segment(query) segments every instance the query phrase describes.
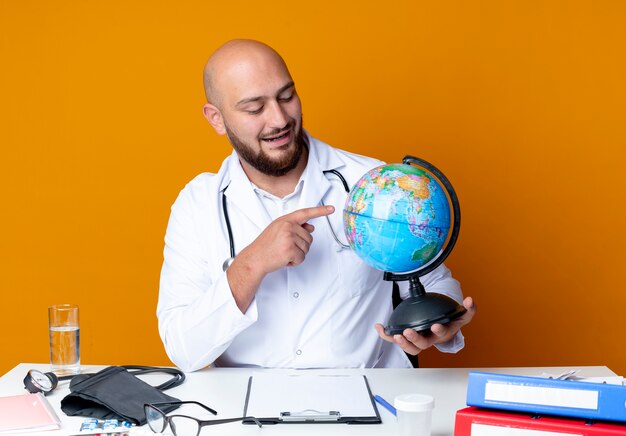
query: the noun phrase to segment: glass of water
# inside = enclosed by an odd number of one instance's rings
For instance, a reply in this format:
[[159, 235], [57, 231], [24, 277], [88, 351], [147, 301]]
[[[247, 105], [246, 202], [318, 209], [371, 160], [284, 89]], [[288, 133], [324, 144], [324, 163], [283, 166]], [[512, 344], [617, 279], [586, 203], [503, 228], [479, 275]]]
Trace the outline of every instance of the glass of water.
[[72, 304], [61, 304], [48, 307], [49, 327], [50, 359], [52, 372], [60, 376], [65, 375], [78, 374], [80, 371], [80, 338], [79, 315], [79, 309], [78, 305]]

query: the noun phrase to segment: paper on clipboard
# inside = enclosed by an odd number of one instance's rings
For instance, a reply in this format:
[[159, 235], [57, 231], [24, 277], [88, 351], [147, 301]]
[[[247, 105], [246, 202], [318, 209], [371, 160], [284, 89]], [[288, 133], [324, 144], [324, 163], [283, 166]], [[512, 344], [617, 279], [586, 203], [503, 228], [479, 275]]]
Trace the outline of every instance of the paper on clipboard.
[[292, 415], [313, 415], [317, 412], [321, 416], [331, 415], [335, 412], [339, 412], [341, 418], [336, 422], [366, 422], [379, 423], [380, 419], [378, 412], [374, 405], [366, 378], [362, 375], [322, 375], [300, 374], [286, 374], [267, 372], [258, 372], [251, 377], [244, 412], [245, 416], [253, 416], [259, 419], [269, 418], [279, 422], [287, 422], [280, 419], [281, 415], [287, 413]]

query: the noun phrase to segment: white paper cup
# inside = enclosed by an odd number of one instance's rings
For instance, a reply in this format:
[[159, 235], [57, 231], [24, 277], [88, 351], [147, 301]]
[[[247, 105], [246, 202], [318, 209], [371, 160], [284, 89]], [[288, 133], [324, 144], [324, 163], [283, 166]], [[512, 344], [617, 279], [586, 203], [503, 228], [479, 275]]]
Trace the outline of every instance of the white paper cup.
[[434, 407], [434, 399], [431, 395], [417, 394], [404, 394], [396, 397], [394, 401], [394, 406], [397, 410], [398, 436], [430, 436], [431, 432], [431, 424], [432, 410]]

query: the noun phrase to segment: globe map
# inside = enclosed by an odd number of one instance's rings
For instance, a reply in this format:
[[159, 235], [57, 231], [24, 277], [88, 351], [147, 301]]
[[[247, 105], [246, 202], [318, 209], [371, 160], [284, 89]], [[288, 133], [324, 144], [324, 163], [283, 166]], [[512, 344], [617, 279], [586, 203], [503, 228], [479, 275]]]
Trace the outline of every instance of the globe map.
[[406, 273], [418, 270], [434, 259], [441, 250], [450, 232], [450, 206], [445, 190], [438, 180], [426, 171], [416, 166], [407, 164], [389, 164], [374, 168], [359, 179], [350, 192], [343, 211], [344, 229], [350, 246], [360, 258], [376, 269], [396, 273]]

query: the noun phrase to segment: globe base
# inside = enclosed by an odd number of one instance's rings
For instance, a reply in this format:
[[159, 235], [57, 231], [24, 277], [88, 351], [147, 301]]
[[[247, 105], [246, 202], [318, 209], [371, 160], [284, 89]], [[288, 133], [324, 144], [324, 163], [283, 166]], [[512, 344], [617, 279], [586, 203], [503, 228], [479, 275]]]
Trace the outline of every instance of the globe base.
[[406, 299], [396, 307], [391, 316], [385, 329], [385, 334], [390, 335], [401, 334], [406, 328], [410, 328], [418, 332], [429, 332], [432, 325], [437, 323], [442, 324], [446, 324], [464, 314], [467, 310], [451, 298], [445, 295], [436, 293], [426, 293], [419, 295], [410, 297]]

